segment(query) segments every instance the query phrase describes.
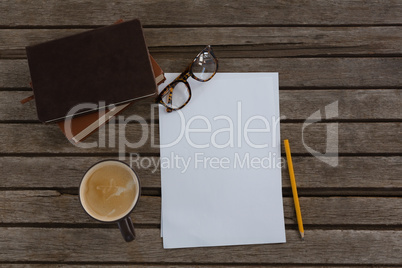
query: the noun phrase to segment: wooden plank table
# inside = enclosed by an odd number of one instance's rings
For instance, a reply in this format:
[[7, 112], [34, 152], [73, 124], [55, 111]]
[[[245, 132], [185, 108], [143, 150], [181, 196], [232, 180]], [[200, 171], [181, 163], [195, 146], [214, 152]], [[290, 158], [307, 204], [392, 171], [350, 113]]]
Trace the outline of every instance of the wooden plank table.
[[[210, 266], [301, 266], [305, 267], [338, 266], [402, 266], [402, 252], [401, 105], [402, 73], [402, 1], [303, 0], [243, 1], [188, 1], [92, 0], [1, 1], [0, 6], [0, 266], [91, 265], [173, 266], [177, 267]], [[160, 169], [153, 164], [147, 169], [138, 169], [143, 185], [143, 194], [133, 216], [138, 235], [136, 242], [124, 243], [116, 226], [94, 222], [83, 211], [78, 202], [78, 184], [85, 170], [98, 160], [118, 157], [118, 148], [109, 146], [86, 149], [78, 148], [69, 143], [55, 125], [43, 125], [37, 120], [34, 102], [20, 106], [19, 101], [31, 94], [25, 46], [110, 24], [120, 18], [127, 20], [138, 17], [143, 23], [145, 36], [151, 53], [166, 72], [180, 72], [204, 45], [213, 44], [222, 72], [249, 72], [256, 71], [279, 72], [280, 84], [281, 136], [291, 141], [295, 169], [306, 234], [304, 243], [299, 237], [287, 170], [283, 168], [283, 192], [287, 243], [278, 245], [260, 245], [164, 250], [160, 236]], [[309, 153], [302, 141], [303, 124], [315, 111], [321, 111], [322, 120], [304, 128], [304, 142], [316, 151], [325, 152], [328, 126], [338, 128], [338, 152], [332, 150], [331, 157], [338, 157], [338, 165], [334, 167], [324, 163]], [[152, 109], [148, 98], [131, 107], [122, 115], [138, 114], [146, 120], [146, 127], [158, 133], [158, 119], [151, 117]], [[148, 142], [136, 151], [125, 148], [127, 153], [138, 153], [149, 160], [158, 161], [159, 151]], [[142, 134], [141, 124], [133, 122], [126, 127], [126, 136], [130, 142], [138, 141]], [[96, 142], [100, 137], [109, 141], [111, 131], [119, 127], [110, 123], [104, 130], [90, 137], [87, 142]], [[325, 107], [334, 102], [338, 103], [338, 114], [331, 118], [325, 118]], [[123, 135], [116, 130], [114, 139], [118, 141]], [[153, 141], [158, 142], [157, 134]]]

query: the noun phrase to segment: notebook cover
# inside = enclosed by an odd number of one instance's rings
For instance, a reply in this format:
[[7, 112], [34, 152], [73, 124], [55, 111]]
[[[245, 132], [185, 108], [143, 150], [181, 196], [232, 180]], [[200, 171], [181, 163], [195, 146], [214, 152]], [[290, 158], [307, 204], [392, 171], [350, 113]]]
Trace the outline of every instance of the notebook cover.
[[[105, 106], [124, 104], [131, 101], [156, 94], [156, 85], [147, 47], [144, 38], [141, 23], [137, 19], [104, 27], [67, 37], [27, 47], [26, 49], [39, 120], [45, 123], [64, 119], [71, 108], [80, 103], [93, 103], [98, 104], [100, 100], [105, 102]], [[92, 110], [87, 109], [79, 112], [85, 113]]]
[[[59, 122], [58, 123], [59, 127], [67, 138], [77, 143], [78, 142], [84, 139], [112, 118], [116, 116], [133, 103], [134, 102], [130, 102], [130, 103], [117, 106], [113, 109], [106, 109], [105, 111], [99, 112], [98, 111], [79, 116]], [[158, 85], [162, 83], [166, 80], [163, 71], [151, 55], [150, 57], [152, 66], [155, 77], [155, 80]], [[65, 131], [65, 123], [71, 124], [71, 132]]]

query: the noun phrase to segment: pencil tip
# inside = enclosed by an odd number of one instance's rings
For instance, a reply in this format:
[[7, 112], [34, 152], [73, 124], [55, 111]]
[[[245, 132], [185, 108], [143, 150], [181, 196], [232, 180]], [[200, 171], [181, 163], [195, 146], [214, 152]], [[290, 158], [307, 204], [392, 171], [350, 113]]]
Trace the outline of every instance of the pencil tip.
[[300, 235], [301, 233], [301, 238], [303, 242], [304, 240], [304, 232], [302, 233], [301, 231]]

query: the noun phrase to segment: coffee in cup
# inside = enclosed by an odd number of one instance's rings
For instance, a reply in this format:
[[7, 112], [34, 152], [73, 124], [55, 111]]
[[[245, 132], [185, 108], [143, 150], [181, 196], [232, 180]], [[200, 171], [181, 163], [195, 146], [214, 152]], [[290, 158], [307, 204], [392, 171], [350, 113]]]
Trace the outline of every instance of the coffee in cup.
[[137, 203], [140, 196], [140, 183], [137, 175], [128, 165], [123, 162], [115, 160], [106, 160], [98, 163], [91, 167], [85, 174], [81, 182], [79, 190], [80, 201], [85, 211], [93, 218], [99, 221], [106, 222], [117, 222], [124, 238], [127, 241], [132, 241], [135, 237], [134, 228], [129, 215]]

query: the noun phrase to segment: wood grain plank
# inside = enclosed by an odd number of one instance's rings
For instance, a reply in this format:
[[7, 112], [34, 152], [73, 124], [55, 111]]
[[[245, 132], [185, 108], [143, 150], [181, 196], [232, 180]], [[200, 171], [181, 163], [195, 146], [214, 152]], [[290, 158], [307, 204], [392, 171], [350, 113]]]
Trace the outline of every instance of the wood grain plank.
[[[303, 223], [306, 225], [329, 225], [333, 226], [346, 225], [388, 225], [402, 225], [402, 198], [360, 197], [301, 197], [300, 202], [303, 214]], [[10, 224], [18, 223], [77, 224], [98, 223], [86, 215], [79, 202], [78, 195], [62, 194], [56, 191], [50, 190], [26, 191], [0, 191], [0, 201], [2, 205], [0, 208], [0, 223], [6, 223]], [[137, 224], [160, 224], [161, 206], [161, 197], [142, 196], [137, 206], [132, 214], [133, 221]], [[285, 224], [297, 224], [294, 209], [293, 199], [286, 196], [283, 200]]]
[[[402, 182], [400, 178], [402, 157], [339, 157], [339, 165], [334, 168], [314, 157], [301, 157], [293, 156], [293, 161], [299, 192], [303, 194], [304, 189], [318, 189], [318, 192], [333, 188], [345, 192], [349, 189], [361, 188], [366, 189], [372, 188], [385, 190], [402, 188]], [[73, 188], [77, 189], [84, 172], [92, 165], [97, 162], [112, 157], [57, 157], [0, 157], [0, 166], [2, 171], [0, 175], [1, 187], [8, 188]], [[124, 161], [129, 164], [137, 171], [141, 180], [142, 187], [160, 189], [160, 171], [158, 163], [159, 157], [142, 157], [138, 159], [133, 157]], [[290, 187], [289, 176], [285, 165], [282, 169], [282, 187]]]
[[[391, 57], [381, 58], [281, 58], [236, 58], [236, 52], [233, 52], [231, 58], [224, 58], [220, 59], [220, 72], [279, 72], [280, 85], [283, 87], [313, 87], [320, 88], [331, 87], [339, 87], [346, 88], [350, 87], [373, 88], [384, 88], [400, 87], [400, 78], [402, 75], [402, 58], [395, 58]], [[15, 88], [28, 87], [30, 81], [27, 60], [8, 60], [4, 59], [0, 61], [0, 88]], [[193, 53], [186, 58], [181, 54], [168, 55], [170, 54], [153, 55], [165, 72], [181, 72], [194, 56]]]
[[[383, 27], [226, 27], [198, 28], [194, 27], [174, 28], [145, 28], [144, 33], [148, 47], [151, 53], [175, 53], [191, 52], [196, 53], [206, 44], [212, 44], [216, 53], [225, 58], [230, 57], [235, 52], [244, 56], [267, 57], [323, 56], [346, 55], [400, 55], [402, 51], [400, 44], [402, 40], [402, 35], [398, 26], [385, 26]], [[26, 58], [25, 47], [31, 45], [83, 32], [90, 29], [0, 29], [0, 40], [4, 40], [0, 44], [0, 58]]]
[[[101, 157], [86, 156], [82, 157], [59, 157], [0, 157], [0, 166], [4, 173], [0, 174], [1, 177], [2, 187], [11, 188], [74, 188], [78, 189], [79, 184], [86, 170], [95, 163], [107, 159], [115, 159], [116, 157], [105, 156]], [[158, 161], [158, 157], [148, 157], [151, 164], [150, 168], [137, 168], [133, 165], [141, 180], [141, 186], [147, 188], [151, 187], [160, 188], [160, 171], [157, 165], [152, 164]], [[131, 164], [127, 158], [126, 163]], [[29, 180], [25, 178], [29, 175]]]
[[[323, 110], [326, 106], [338, 100], [338, 116], [333, 119], [340, 120], [398, 120], [402, 118], [402, 111], [399, 106], [402, 101], [402, 90], [392, 89], [370, 90], [303, 90], [280, 90], [280, 106], [281, 118], [291, 120], [304, 120], [319, 109]], [[33, 93], [32, 92], [22, 91], [0, 91], [0, 121], [35, 121], [39, 122], [37, 118], [35, 103], [34, 101], [22, 105], [18, 102]], [[138, 115], [148, 120], [156, 120], [159, 118], [157, 108], [153, 112], [154, 118], [151, 118], [152, 105], [155, 98], [148, 98], [137, 102], [125, 110], [122, 114], [127, 117], [133, 115]]]
[[[351, 88], [349, 87], [365, 88], [400, 87], [400, 78], [402, 75], [402, 58], [295, 58], [234, 58], [236, 53], [233, 53], [233, 57], [220, 59], [219, 66], [221, 72], [279, 72], [279, 84], [283, 87], [310, 87], [319, 88], [328, 87]], [[155, 59], [161, 64], [162, 69], [166, 72], [172, 72], [177, 69], [177, 66], [181, 66], [180, 71], [188, 64], [188, 59], [183, 60], [167, 55], [165, 60], [164, 55], [155, 55]]]
[[[402, 4], [398, 1], [373, 1], [366, 3], [362, 3], [350, 0], [324, 1], [320, 0], [286, 1], [275, 0], [271, 1], [256, 0], [251, 3], [238, 0], [224, 3], [217, 1], [202, 0], [191, 3], [184, 3], [180, 1], [143, 1], [137, 0], [109, 1], [103, 0], [99, 1], [89, 0], [84, 1], [72, 0], [60, 2], [55, 0], [47, 1], [16, 1], [12, 4], [6, 1], [0, 2], [1, 13], [0, 20], [0, 26], [23, 26], [28, 25], [32, 26], [75, 25], [105, 25], [110, 24], [120, 18], [125, 19], [139, 18], [145, 26], [169, 25], [200, 25], [204, 26], [219, 25], [291, 25], [322, 24], [326, 25], [375, 24], [385, 25], [401, 23], [400, 15], [402, 11]], [[181, 16], [175, 16], [179, 10]]]
[[[159, 149], [155, 146], [151, 147], [152, 137], [149, 133], [152, 125], [147, 123], [139, 124], [128, 124], [124, 127], [123, 125], [112, 124], [104, 125], [95, 133], [82, 142], [77, 145], [69, 142], [56, 124], [49, 125], [41, 124], [2, 124], [0, 131], [0, 136], [4, 137], [0, 143], [0, 152], [6, 153], [50, 153], [54, 154], [63, 153], [86, 154], [90, 153], [103, 154], [112, 154], [116, 156], [120, 153], [124, 154], [124, 150], [131, 149], [126, 152], [142, 152], [159, 153]], [[154, 136], [155, 144], [159, 143], [158, 136]]]
[[287, 243], [272, 245], [258, 245], [187, 249], [163, 250], [160, 236], [159, 229], [137, 229], [137, 241], [130, 243], [124, 243], [118, 229], [71, 229], [33, 228], [4, 228], [0, 229], [0, 247], [6, 249], [0, 252], [0, 261], [23, 261], [86, 262], [109, 262], [114, 261], [140, 263], [156, 263], [160, 262], [177, 264], [184, 263], [216, 264], [220, 263], [229, 264], [237, 263], [242, 264], [252, 263], [265, 264], [289, 264], [293, 263], [324, 264], [376, 264], [401, 265], [402, 237], [402, 231], [342, 230], [306, 230], [306, 240], [301, 242], [297, 230], [287, 230]]
[[[42, 190], [38, 191], [0, 191], [0, 198], [2, 205], [0, 208], [0, 223], [32, 223], [69, 224], [98, 223], [87, 215], [81, 206], [78, 195], [65, 194], [52, 190]], [[159, 197], [142, 196], [135, 209], [133, 219], [135, 223], [144, 224], [160, 224], [160, 220], [161, 210], [160, 205], [161, 201]]]
[[[191, 265], [173, 264], [169, 264], [161, 263], [157, 265], [140, 264], [124, 263], [118, 265], [108, 264], [107, 263], [107, 267], [114, 268], [129, 266], [135, 268], [159, 268], [163, 267], [176, 268], [198, 268], [213, 267], [217, 265], [205, 264], [195, 264]], [[70, 264], [72, 263], [66, 264], [62, 263], [58, 264], [42, 263], [33, 263], [25, 262], [27, 263], [9, 264], [2, 264], [2, 267], [6, 268], [23, 267], [44, 267], [42, 266], [51, 267], [99, 267], [99, 264]], [[236, 264], [235, 268], [246, 268], [255, 267], [264, 268], [268, 267], [273, 268], [298, 267], [298, 264], [285, 265], [287, 264], [269, 264], [269, 266], [265, 265], [257, 264], [248, 264], [240, 265]], [[372, 268], [372, 265], [342, 265], [343, 268]], [[304, 268], [313, 268], [322, 267], [322, 265], [309, 265], [299, 264]], [[337, 268], [340, 266], [334, 265], [325, 265], [325, 268]], [[235, 266], [233, 265], [224, 265], [220, 264], [219, 267], [226, 268]]]
[[[32, 124], [1, 124], [0, 133], [0, 152], [4, 154], [30, 153], [39, 154], [43, 153], [60, 154], [72, 153], [77, 154], [86, 154], [90, 153], [105, 154], [132, 153], [159, 153], [159, 133], [157, 124], [149, 124], [145, 122], [141, 124], [133, 123], [125, 124], [108, 124], [92, 135], [77, 147], [68, 141], [56, 125]], [[309, 153], [308, 147], [315, 156], [326, 153], [355, 154], [400, 154], [402, 150], [402, 145], [399, 138], [401, 131], [402, 123], [389, 122], [391, 123], [314, 123], [307, 126], [300, 123], [281, 123], [281, 138], [292, 140], [292, 152], [299, 154]], [[327, 128], [334, 133], [333, 140], [328, 141], [332, 148], [327, 149]], [[333, 145], [338, 141], [338, 146]]]

